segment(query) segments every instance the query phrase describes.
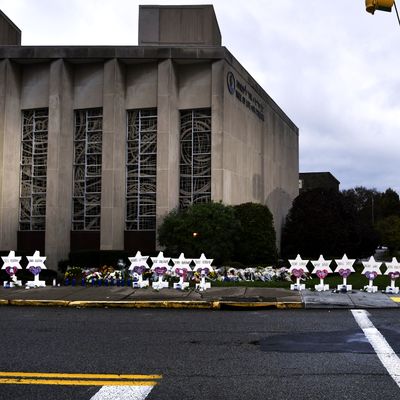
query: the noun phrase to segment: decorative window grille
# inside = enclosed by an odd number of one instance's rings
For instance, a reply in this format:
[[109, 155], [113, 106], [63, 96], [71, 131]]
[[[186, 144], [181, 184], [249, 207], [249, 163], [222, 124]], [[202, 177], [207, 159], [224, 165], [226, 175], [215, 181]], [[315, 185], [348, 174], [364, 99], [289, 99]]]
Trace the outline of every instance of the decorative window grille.
[[97, 109], [75, 110], [74, 143], [74, 158], [73, 191], [73, 212], [72, 229], [77, 231], [84, 230], [100, 230], [101, 200], [101, 181], [102, 159], [102, 108]]
[[20, 230], [27, 231], [45, 231], [46, 204], [47, 164], [48, 134], [48, 109], [22, 110], [22, 136], [21, 155], [20, 178], [19, 220]]
[[128, 110], [127, 117], [127, 140], [126, 191], [126, 230], [130, 231], [147, 230], [151, 231], [156, 229], [156, 177], [157, 155], [157, 109]]
[[185, 208], [194, 203], [211, 202], [211, 109], [198, 109], [181, 111], [180, 118], [181, 125], [180, 138], [180, 192], [179, 196], [180, 208]]

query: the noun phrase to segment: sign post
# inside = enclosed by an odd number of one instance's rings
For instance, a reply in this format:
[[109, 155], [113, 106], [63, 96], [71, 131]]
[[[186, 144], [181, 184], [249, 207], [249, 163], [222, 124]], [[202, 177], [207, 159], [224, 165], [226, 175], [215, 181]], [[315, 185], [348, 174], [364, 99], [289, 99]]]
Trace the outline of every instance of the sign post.
[[189, 282], [186, 281], [188, 275], [192, 270], [190, 266], [190, 264], [192, 260], [190, 259], [186, 259], [184, 255], [184, 253], [181, 253], [179, 257], [180, 258], [172, 259], [174, 265], [172, 268], [172, 272], [180, 278], [178, 283], [174, 283], [173, 285], [174, 289], [178, 289], [183, 290], [189, 287]]
[[132, 280], [132, 288], [143, 288], [149, 286], [149, 280], [143, 280], [143, 274], [148, 268], [147, 262], [148, 256], [142, 256], [140, 251], [137, 251], [135, 257], [130, 257], [128, 258], [131, 263], [129, 270], [133, 279]]
[[374, 293], [378, 291], [377, 285], [376, 287], [373, 283], [373, 282], [377, 276], [382, 274], [380, 270], [381, 263], [376, 261], [375, 260], [373, 256], [371, 256], [369, 260], [367, 262], [363, 261], [362, 263], [364, 267], [362, 274], [364, 274], [367, 278], [369, 282], [368, 285], [364, 286], [364, 290], [370, 293]]
[[391, 281], [391, 282], [390, 286], [387, 286], [385, 292], [389, 294], [398, 294], [399, 292], [399, 287], [395, 287], [395, 282], [400, 276], [400, 264], [397, 260], [397, 258], [393, 257], [391, 262], [385, 262], [387, 269], [384, 275], [388, 275]]
[[291, 290], [296, 290], [300, 291], [305, 289], [305, 284], [301, 284], [301, 278], [304, 277], [306, 272], [308, 272], [307, 268], [306, 266], [309, 261], [310, 260], [302, 260], [300, 255], [298, 254], [295, 260], [288, 260], [291, 265], [288, 272], [296, 278], [296, 282], [295, 284], [291, 284], [290, 289]]
[[168, 288], [169, 286], [169, 282], [163, 280], [165, 276], [170, 269], [170, 267], [168, 264], [170, 259], [164, 257], [163, 252], [159, 252], [158, 256], [154, 258], [152, 257], [151, 259], [153, 263], [151, 269], [155, 275], [157, 279], [155, 282], [152, 282], [152, 288], [156, 290], [160, 290], [163, 288]]
[[327, 274], [332, 273], [332, 271], [330, 267], [331, 260], [325, 260], [323, 256], [321, 254], [319, 258], [317, 261], [311, 261], [314, 267], [312, 274], [316, 274], [319, 279], [320, 279], [320, 283], [319, 285], [315, 285], [315, 290], [318, 291], [325, 291], [329, 290], [329, 284], [324, 284], [324, 279], [329, 275]]
[[211, 266], [213, 259], [207, 259], [203, 252], [199, 259], [194, 259], [195, 267], [192, 269], [200, 274], [200, 283], [196, 283], [196, 289], [199, 289], [200, 291], [204, 291], [207, 289], [211, 288], [211, 283], [205, 281], [206, 277], [209, 273], [213, 271], [213, 269]]
[[27, 256], [28, 262], [26, 269], [30, 271], [34, 276], [34, 280], [33, 281], [29, 281], [26, 283], [27, 287], [45, 287], [46, 285], [45, 281], [41, 281], [39, 278], [40, 273], [43, 269], [47, 269], [45, 265], [44, 266], [44, 261], [47, 260], [45, 256], [41, 257], [39, 251], [35, 251], [34, 255], [32, 256]]
[[14, 251], [10, 251], [8, 255], [8, 256], [1, 257], [4, 263], [1, 269], [6, 271], [10, 278], [9, 282], [4, 281], [4, 287], [7, 287], [22, 286], [22, 282], [21, 281], [17, 279], [17, 271], [22, 268], [20, 264], [20, 261], [22, 257], [16, 257]]
[[334, 259], [335, 263], [336, 261], [337, 267], [334, 272], [339, 273], [339, 275], [343, 278], [343, 282], [342, 284], [337, 286], [337, 290], [343, 292], [353, 291], [352, 290], [352, 285], [348, 285], [347, 283], [347, 279], [353, 271], [354, 273], [355, 271], [353, 265], [355, 261], [355, 259], [348, 259], [345, 253], [342, 258], [343, 259]]

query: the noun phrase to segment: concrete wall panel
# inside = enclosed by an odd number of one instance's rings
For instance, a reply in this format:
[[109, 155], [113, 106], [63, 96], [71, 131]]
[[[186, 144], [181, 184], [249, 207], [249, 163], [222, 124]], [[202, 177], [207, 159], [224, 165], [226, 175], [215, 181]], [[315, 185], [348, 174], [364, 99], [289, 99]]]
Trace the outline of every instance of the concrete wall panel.
[[221, 46], [221, 36], [213, 7], [212, 5], [168, 6], [141, 5], [139, 11], [139, 44], [144, 45], [158, 45], [162, 44], [189, 45], [197, 44], [200, 45]]
[[266, 155], [264, 163], [264, 168], [266, 171], [266, 185], [264, 195], [266, 205], [267, 204], [274, 216], [274, 222], [277, 235], [277, 242], [279, 248], [281, 231], [288, 211], [291, 208], [292, 202], [298, 194], [298, 136], [273, 110], [269, 109], [267, 113], [268, 119], [265, 129], [265, 135], [267, 139], [265, 145], [265, 151]]
[[22, 76], [21, 99], [21, 109], [47, 108], [49, 104], [49, 83], [50, 63], [40, 63], [38, 64], [27, 64], [22, 66]]
[[[5, 188], [3, 188], [3, 181], [4, 159], [4, 151], [5, 129], [5, 125], [6, 117], [5, 113], [6, 95], [6, 81], [7, 73], [6, 73], [8, 61], [6, 60], [1, 60], [0, 63], [0, 227], [3, 225], [3, 192]], [[2, 244], [2, 232], [1, 227], [0, 229], [0, 249], [3, 249]]]
[[[223, 154], [224, 181], [223, 186], [223, 202], [230, 204], [239, 204], [245, 202], [256, 202], [268, 205], [274, 216], [274, 222], [279, 244], [282, 225], [293, 200], [298, 194], [298, 132], [296, 128], [283, 119], [276, 109], [276, 105], [267, 101], [260, 96], [247, 78], [226, 63], [225, 72]], [[228, 73], [233, 73], [235, 84], [232, 88], [232, 94], [228, 89]]]
[[21, 45], [21, 30], [3, 13], [0, 9], [0, 45]]
[[211, 64], [207, 62], [208, 63], [182, 64], [177, 64], [178, 84], [178, 94], [179, 98], [178, 105], [179, 109], [209, 108], [211, 104]]
[[123, 65], [116, 59], [108, 60], [104, 65], [103, 121], [102, 166], [102, 187], [101, 210], [101, 229], [100, 246], [101, 250], [124, 249], [125, 202], [125, 176], [126, 154], [125, 150], [126, 142], [126, 122], [125, 99], [125, 70]]
[[[232, 172], [229, 188], [226, 182], [224, 182], [224, 202], [232, 204], [239, 204], [245, 202], [262, 202], [262, 197], [263, 185], [262, 160], [263, 122], [253, 113], [236, 97], [236, 93], [229, 93], [227, 85], [227, 73], [233, 71], [226, 65], [223, 78], [224, 86], [224, 108], [223, 167]], [[240, 82], [244, 85], [246, 81], [239, 75], [237, 71], [234, 71], [236, 81]], [[247, 87], [248, 92], [255, 95], [251, 88]]]
[[224, 121], [224, 62], [220, 59], [219, 61], [212, 63], [211, 94], [212, 138], [211, 165], [212, 172], [211, 175], [211, 197], [213, 201], [223, 201], [223, 143]]
[[58, 261], [67, 258], [70, 247], [70, 241], [72, 197], [73, 139], [73, 76], [71, 66], [60, 59], [53, 62], [50, 67], [49, 94], [49, 122], [48, 141], [46, 213], [46, 233], [45, 233], [47, 264], [48, 268], [56, 269]]
[[92, 63], [88, 64], [74, 64], [74, 109], [81, 109], [101, 107], [103, 106], [103, 85], [104, 81], [103, 72], [103, 63]]
[[176, 71], [172, 60], [166, 60], [159, 63], [158, 68], [158, 88], [157, 109], [158, 113], [157, 166], [157, 224], [159, 224], [163, 216], [168, 212], [178, 206], [179, 202], [179, 131], [178, 93]]
[[157, 63], [145, 63], [141, 64], [126, 65], [126, 109], [155, 108], [157, 105], [157, 80], [158, 70]]
[[21, 127], [21, 106], [20, 102], [21, 90], [21, 72], [19, 66], [6, 59], [2, 65], [0, 71], [0, 86], [4, 95], [0, 97], [0, 110], [3, 115], [0, 119], [0, 141], [3, 143], [0, 146], [0, 161], [1, 165], [0, 170], [1, 175], [0, 178], [2, 189], [0, 200], [0, 213], [1, 217], [0, 232], [0, 249], [7, 250], [16, 250], [17, 246], [17, 232], [19, 228], [19, 181], [20, 159]]

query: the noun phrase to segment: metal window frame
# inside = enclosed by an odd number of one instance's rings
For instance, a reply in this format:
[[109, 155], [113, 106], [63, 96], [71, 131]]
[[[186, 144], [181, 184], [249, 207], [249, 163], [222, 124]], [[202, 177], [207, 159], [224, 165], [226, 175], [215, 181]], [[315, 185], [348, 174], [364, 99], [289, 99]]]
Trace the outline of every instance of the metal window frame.
[[[102, 108], [91, 108], [89, 109], [80, 109], [74, 110], [74, 136], [73, 140], [74, 146], [73, 181], [72, 212], [72, 231], [100, 231], [101, 215], [101, 205], [102, 151], [103, 117], [103, 112]], [[93, 132], [98, 132], [100, 137], [100, 141], [91, 142], [90, 144], [100, 144], [101, 151], [93, 153], [88, 151], [90, 147], [88, 138]], [[84, 164], [80, 163], [76, 163], [76, 143], [84, 141]], [[84, 137], [77, 140], [77, 116], [84, 116], [85, 127], [84, 132]], [[94, 195], [98, 196], [98, 201], [89, 203], [90, 205], [100, 207], [100, 213], [96, 214], [88, 214], [89, 198]], [[99, 191], [93, 192], [88, 192], [88, 179], [98, 179]], [[83, 215], [77, 216], [75, 212], [74, 205], [77, 199], [83, 199]], [[89, 130], [89, 123], [96, 119], [101, 121], [101, 129], [93, 130]], [[83, 167], [84, 175], [82, 180], [75, 181], [76, 175], [77, 167]], [[82, 181], [82, 196], [75, 196], [76, 183]], [[88, 163], [89, 156], [100, 156], [100, 163], [92, 164]], [[95, 167], [99, 168], [100, 173], [96, 175], [94, 174], [88, 174], [88, 167]], [[87, 221], [95, 221], [95, 228], [91, 228], [91, 223]], [[82, 223], [83, 229], [78, 229], [77, 225]]]
[[[34, 109], [22, 110], [21, 115], [22, 119], [21, 134], [20, 161], [19, 207], [19, 229], [25, 231], [45, 231], [46, 219], [46, 205], [47, 183], [47, 166], [48, 144], [48, 129], [49, 117], [48, 108], [40, 108]], [[24, 145], [28, 141], [24, 136], [24, 132], [27, 125], [25, 123], [28, 113], [31, 113], [32, 123], [31, 141], [30, 164], [23, 163], [25, 154]], [[40, 144], [45, 143], [46, 148], [44, 154], [42, 150], [39, 154], [45, 162], [35, 166], [35, 160], [37, 155], [35, 151], [38, 147], [36, 137], [38, 133], [45, 136], [45, 141], [41, 140]], [[22, 196], [23, 186], [23, 173], [30, 165], [30, 184], [29, 195]], [[29, 216], [29, 221], [21, 218], [23, 200], [30, 199]], [[46, 129], [37, 129], [36, 123], [38, 118], [47, 120]], [[34, 181], [38, 178], [45, 184], [41, 191], [35, 191]], [[42, 167], [44, 174], [35, 175], [35, 171], [38, 166]], [[38, 214], [34, 212], [40, 209], [44, 209], [44, 213]], [[37, 220], [43, 220], [38, 225]], [[26, 192], [26, 181], [24, 181], [25, 189]], [[29, 225], [29, 229], [24, 228]]]
[[[146, 155], [155, 156], [157, 166], [157, 131], [158, 117], [156, 108], [147, 108], [143, 109], [138, 109], [128, 110], [126, 114], [127, 123], [126, 169], [125, 192], [126, 199], [125, 224], [126, 231], [154, 231], [156, 223], [156, 211], [152, 214], [141, 215], [141, 209], [145, 204], [142, 199], [147, 199], [151, 196], [155, 206], [156, 202], [156, 185], [154, 191], [141, 192], [142, 181], [148, 178], [153, 178], [157, 186], [157, 168], [155, 168], [154, 175], [145, 174], [146, 176], [142, 175], [142, 155]], [[155, 147], [154, 152], [142, 153], [142, 136], [143, 132], [142, 125], [145, 120], [155, 120], [155, 126], [152, 131], [155, 133]], [[130, 191], [128, 187], [128, 181], [129, 167], [137, 167], [137, 173], [136, 183], [137, 191]], [[128, 204], [136, 198], [136, 215], [129, 215]], [[134, 128], [136, 121], [138, 121], [138, 133], [137, 140], [130, 138], [131, 129]], [[136, 162], [129, 161], [133, 151], [135, 151], [136, 157]], [[142, 115], [145, 113], [150, 113], [147, 115]], [[136, 144], [137, 149], [134, 148]]]
[[[179, 204], [180, 208], [186, 208], [189, 204], [198, 203], [196, 196], [202, 194], [204, 199], [200, 202], [207, 202], [211, 201], [211, 169], [208, 171], [204, 168], [204, 174], [195, 174], [194, 169], [196, 161], [194, 160], [199, 156], [209, 156], [207, 160], [211, 167], [211, 109], [212, 108], [204, 108], [200, 109], [180, 110], [180, 161], [179, 165], [180, 171]], [[210, 148], [210, 152], [194, 152], [195, 134], [198, 133], [209, 133]], [[206, 130], [200, 131], [195, 131], [195, 120], [204, 118], [210, 118], [210, 123]], [[190, 163], [183, 163], [183, 143], [190, 142], [191, 146]], [[182, 173], [183, 169], [189, 169], [190, 173], [190, 190], [186, 187], [182, 187]], [[191, 121], [191, 126], [190, 139], [183, 140], [183, 137], [187, 135], [187, 131], [183, 125], [183, 119], [188, 117], [190, 114]], [[204, 188], [209, 187], [209, 190], [195, 190], [194, 183], [197, 178], [202, 178], [208, 181], [203, 187]]]

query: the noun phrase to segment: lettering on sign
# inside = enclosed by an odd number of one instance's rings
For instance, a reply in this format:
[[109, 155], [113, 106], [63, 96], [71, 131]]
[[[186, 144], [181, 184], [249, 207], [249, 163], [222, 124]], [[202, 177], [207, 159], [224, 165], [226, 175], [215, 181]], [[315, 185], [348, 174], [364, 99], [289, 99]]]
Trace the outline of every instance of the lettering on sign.
[[227, 74], [227, 87], [230, 94], [235, 96], [239, 102], [240, 102], [253, 113], [261, 120], [264, 121], [264, 108], [261, 102], [248, 86], [237, 79], [230, 70]]

